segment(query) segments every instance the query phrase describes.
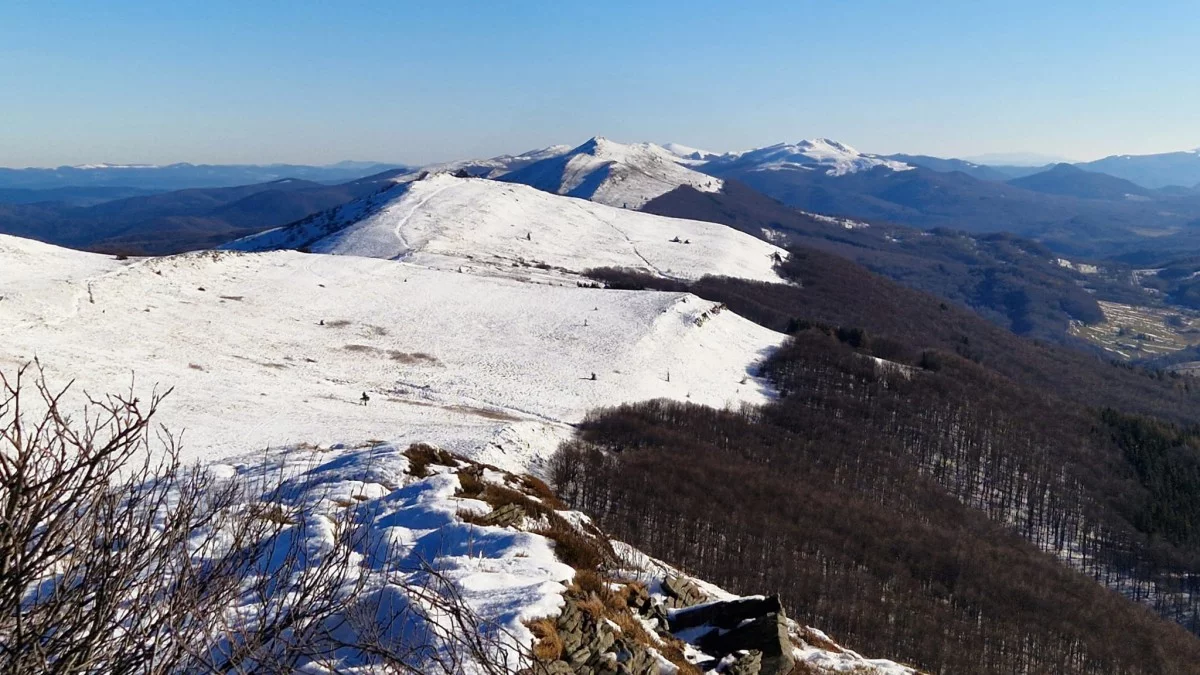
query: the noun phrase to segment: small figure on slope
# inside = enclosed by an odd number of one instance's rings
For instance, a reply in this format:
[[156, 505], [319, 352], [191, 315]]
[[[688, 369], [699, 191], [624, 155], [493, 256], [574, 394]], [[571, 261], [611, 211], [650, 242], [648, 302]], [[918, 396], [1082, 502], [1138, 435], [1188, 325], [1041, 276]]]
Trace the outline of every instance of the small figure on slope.
[[365, 392], [363, 392], [360, 398], [360, 404], [366, 406], [370, 400], [369, 395]]

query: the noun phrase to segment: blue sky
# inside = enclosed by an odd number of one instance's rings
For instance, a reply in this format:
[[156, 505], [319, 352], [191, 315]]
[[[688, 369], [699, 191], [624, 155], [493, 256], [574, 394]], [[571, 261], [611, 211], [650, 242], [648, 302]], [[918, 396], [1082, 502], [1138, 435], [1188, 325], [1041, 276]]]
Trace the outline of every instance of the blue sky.
[[619, 140], [671, 141], [723, 151], [824, 135], [872, 152], [907, 152], [956, 156], [1031, 150], [1083, 160], [1116, 153], [1159, 152], [1200, 147], [1200, 2], [914, 2], [896, 1], [622, 2], [326, 1], [5, 1], [0, 4], [0, 166], [41, 166], [95, 162], [330, 162], [347, 159], [421, 162], [511, 152], [603, 135]]

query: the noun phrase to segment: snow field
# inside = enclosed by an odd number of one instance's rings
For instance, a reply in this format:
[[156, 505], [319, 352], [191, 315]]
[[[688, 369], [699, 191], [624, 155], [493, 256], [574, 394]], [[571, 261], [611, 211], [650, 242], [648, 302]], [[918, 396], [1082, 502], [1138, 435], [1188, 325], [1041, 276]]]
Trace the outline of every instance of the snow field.
[[[535, 470], [590, 408], [665, 396], [720, 407], [760, 402], [770, 395], [766, 385], [754, 377], [755, 364], [783, 337], [695, 297], [677, 293], [629, 292], [539, 284], [425, 268], [386, 260], [280, 252], [253, 254], [210, 252], [129, 262], [36, 245], [21, 265], [5, 265], [0, 275], [7, 296], [0, 303], [0, 366], [6, 369], [40, 356], [55, 383], [76, 379], [75, 396], [126, 390], [135, 374], [139, 396], [154, 386], [175, 388], [160, 410], [158, 422], [182, 434], [185, 456], [206, 462], [270, 446], [366, 439], [431, 443], [517, 471]], [[6, 251], [26, 244], [0, 237]], [[363, 391], [372, 398], [368, 406], [358, 404]]]

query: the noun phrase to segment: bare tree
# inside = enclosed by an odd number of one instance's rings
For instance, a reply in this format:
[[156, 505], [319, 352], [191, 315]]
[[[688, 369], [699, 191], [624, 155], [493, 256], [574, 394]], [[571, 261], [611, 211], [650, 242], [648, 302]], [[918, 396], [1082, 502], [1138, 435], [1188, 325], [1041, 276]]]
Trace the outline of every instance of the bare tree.
[[73, 420], [62, 410], [68, 387], [51, 389], [39, 363], [22, 366], [11, 378], [0, 372], [0, 673], [286, 673], [312, 663], [338, 673], [349, 663], [391, 673], [460, 673], [467, 667], [495, 675], [530, 667], [518, 640], [478, 617], [433, 566], [422, 560], [410, 561], [394, 549], [372, 550], [362, 520], [369, 505], [358, 504], [331, 515], [314, 509], [321, 496], [313, 483], [279, 477], [258, 482], [217, 478], [201, 467], [182, 465], [176, 439], [164, 429], [153, 429], [152, 419], [166, 392], [142, 401], [129, 392], [88, 401], [80, 421]]

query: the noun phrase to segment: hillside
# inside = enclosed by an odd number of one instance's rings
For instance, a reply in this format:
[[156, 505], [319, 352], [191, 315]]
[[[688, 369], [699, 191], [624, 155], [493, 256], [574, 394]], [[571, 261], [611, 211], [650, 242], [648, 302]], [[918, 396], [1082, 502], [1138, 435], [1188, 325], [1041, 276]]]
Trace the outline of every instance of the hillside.
[[905, 171], [913, 168], [903, 162], [861, 152], [843, 143], [825, 138], [818, 138], [794, 143], [782, 143], [737, 153], [731, 153], [714, 158], [704, 166], [706, 170], [717, 175], [730, 172], [792, 170], [803, 170], [830, 176], [839, 176], [877, 169], [892, 171]]
[[172, 191], [185, 189], [230, 187], [269, 182], [289, 178], [326, 183], [337, 183], [353, 180], [359, 177], [402, 167], [397, 164], [369, 162], [344, 162], [326, 166], [315, 166], [290, 164], [248, 165], [228, 165], [179, 163], [164, 165], [140, 164], [111, 164], [105, 163], [47, 168], [0, 168], [0, 188], [17, 188], [37, 190], [60, 188], [131, 188], [160, 191]]
[[960, 159], [948, 158], [942, 158], [925, 155], [893, 154], [885, 158], [905, 163], [912, 166], [917, 166], [940, 172], [953, 172], [958, 171], [982, 180], [1005, 181], [1012, 177], [1004, 172], [986, 165]]
[[610, 206], [633, 209], [640, 208], [644, 203], [681, 185], [688, 185], [701, 190], [710, 191], [719, 189], [722, 181], [682, 166], [677, 155], [654, 144], [620, 144], [601, 137], [595, 137], [562, 155], [542, 160], [503, 175], [502, 180], [531, 186], [548, 192], [587, 199]]
[[1009, 184], [1038, 192], [1070, 196], [1088, 199], [1125, 200], [1142, 198], [1149, 199], [1155, 196], [1153, 192], [1130, 181], [1100, 173], [1084, 170], [1072, 165], [1060, 163], [1043, 172], [1010, 180]]
[[49, 243], [80, 249], [131, 254], [166, 254], [213, 247], [235, 238], [291, 222], [373, 192], [396, 176], [395, 170], [341, 184], [327, 185], [298, 179], [282, 179], [267, 183], [217, 188], [195, 188], [106, 201], [88, 206], [76, 206], [66, 202], [0, 205], [0, 233], [32, 238]]
[[1055, 255], [1035, 242], [1006, 235], [976, 235], [944, 228], [928, 232], [886, 223], [851, 224], [788, 207], [731, 179], [720, 192], [709, 193], [680, 188], [649, 202], [642, 210], [662, 215], [718, 222], [784, 246], [802, 245], [833, 253], [910, 287], [962, 304], [1017, 334], [1063, 343], [1075, 342], [1068, 334], [1072, 320], [1089, 324], [1104, 319], [1095, 297], [1126, 299], [1137, 294], [1132, 290], [1094, 275], [1085, 275], [1057, 264]]
[[1200, 149], [1187, 151], [1175, 152], [1147, 155], [1115, 155], [1076, 165], [1085, 170], [1100, 172], [1128, 180], [1147, 188], [1160, 188], [1170, 186], [1190, 186], [1200, 183]]
[[[124, 262], [7, 237], [0, 240], [4, 297], [0, 304], [0, 361], [10, 366], [39, 356], [62, 377], [74, 377], [88, 391], [115, 391], [127, 386], [132, 372], [140, 383], [173, 386], [176, 391], [161, 412], [161, 422], [187, 433], [190, 456], [209, 459], [271, 445], [335, 439], [406, 438], [435, 443], [522, 471], [549, 452], [588, 409], [635, 398], [678, 397], [721, 405], [762, 401], [768, 392], [749, 371], [782, 337], [686, 294], [607, 293], [561, 279], [554, 285], [444, 271], [390, 261], [281, 252], [258, 254], [206, 253]], [[370, 406], [357, 405], [364, 390], [373, 398]]]
[[532, 272], [582, 272], [592, 267], [613, 266], [638, 268], [664, 277], [694, 279], [709, 274], [778, 281], [773, 265], [785, 252], [772, 245], [717, 224], [660, 217], [551, 194], [521, 185], [438, 174], [394, 187], [301, 222], [228, 244], [227, 248], [239, 250], [303, 249], [314, 252], [392, 259], [443, 269], [485, 270], [495, 274], [527, 276]]
[[919, 167], [897, 172], [884, 166], [837, 174], [784, 165], [741, 164], [716, 161], [698, 167], [723, 179], [738, 180], [784, 204], [812, 212], [869, 220], [879, 220], [926, 229], [942, 227], [975, 233], [1006, 232], [1038, 240], [1064, 256], [1101, 257], [1136, 246], [1168, 249], [1200, 245], [1188, 223], [1200, 216], [1200, 200], [1179, 197], [1166, 204], [1157, 199], [1112, 201], [1038, 192], [1007, 183], [975, 179], [962, 172], [943, 173]]

